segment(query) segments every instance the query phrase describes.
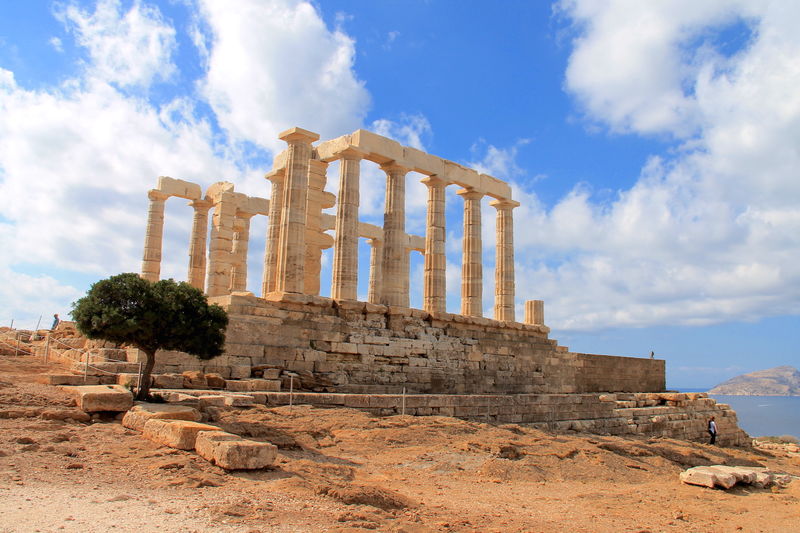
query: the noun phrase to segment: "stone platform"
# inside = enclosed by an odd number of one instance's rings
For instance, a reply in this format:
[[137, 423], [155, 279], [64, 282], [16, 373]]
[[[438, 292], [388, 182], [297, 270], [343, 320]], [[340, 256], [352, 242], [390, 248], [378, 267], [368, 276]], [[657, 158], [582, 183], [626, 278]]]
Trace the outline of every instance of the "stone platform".
[[606, 392], [660, 392], [665, 390], [664, 360], [587, 354], [570, 352], [548, 336], [549, 327], [399, 307], [289, 293], [270, 293], [267, 298], [259, 298], [244, 292], [209, 299], [225, 308], [230, 317], [224, 355], [205, 362], [179, 352], [158, 352], [155, 372], [179, 372], [196, 369], [235, 378], [250, 377], [250, 368], [267, 365], [299, 373], [310, 373], [331, 383], [336, 392], [375, 394], [400, 392], [434, 394], [551, 394]]

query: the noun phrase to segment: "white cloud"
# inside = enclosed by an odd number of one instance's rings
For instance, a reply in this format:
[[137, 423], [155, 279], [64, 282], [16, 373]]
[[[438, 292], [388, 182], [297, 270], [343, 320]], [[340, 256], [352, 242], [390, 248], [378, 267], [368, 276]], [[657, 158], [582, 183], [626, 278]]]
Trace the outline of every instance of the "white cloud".
[[[516, 210], [518, 297], [546, 299], [550, 326], [575, 329], [662, 324], [702, 324], [800, 313], [800, 266], [795, 258], [800, 245], [800, 155], [796, 142], [800, 135], [800, 68], [796, 60], [800, 52], [800, 36], [794, 28], [800, 9], [795, 3], [779, 2], [747, 3], [562, 2], [561, 7], [579, 29], [567, 72], [567, 87], [579, 100], [589, 117], [612, 130], [642, 134], [665, 133], [687, 141], [670, 155], [650, 158], [632, 189], [619, 192], [612, 202], [597, 203], [590, 188], [582, 183], [550, 210], [541, 205], [528, 185], [515, 186], [515, 195], [524, 205]], [[712, 51], [715, 34], [739, 19], [752, 27], [751, 41], [730, 56]]]
[[53, 48], [55, 50], [60, 53], [64, 51], [63, 46], [63, 44], [60, 38], [54, 36], [48, 40], [48, 42]]
[[220, 123], [235, 140], [246, 140], [273, 150], [282, 149], [282, 142], [276, 138], [276, 133], [293, 126], [305, 127], [328, 139], [359, 128], [369, 105], [369, 94], [354, 72], [355, 41], [342, 31], [329, 29], [311, 3], [294, 0], [264, 2], [257, 0], [240, 0], [236, 2], [218, 2], [200, 1], [202, 11], [212, 34], [206, 37], [211, 42], [207, 77], [202, 84], [202, 91], [213, 108]]
[[147, 6], [136, 0], [128, 11], [123, 13], [119, 0], [100, 0], [93, 13], [82, 10], [78, 5], [71, 3], [65, 6], [59, 16], [76, 35], [77, 44], [87, 48], [91, 59], [87, 66], [91, 73], [103, 80], [123, 86], [148, 86], [152, 81], [167, 80], [177, 71], [171, 57], [176, 45], [174, 28], [165, 22], [157, 8]]

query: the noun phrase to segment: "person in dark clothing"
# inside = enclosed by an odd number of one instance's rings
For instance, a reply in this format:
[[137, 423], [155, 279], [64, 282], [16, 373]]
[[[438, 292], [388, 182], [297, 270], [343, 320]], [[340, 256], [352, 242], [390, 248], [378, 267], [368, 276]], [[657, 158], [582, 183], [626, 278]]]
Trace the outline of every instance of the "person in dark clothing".
[[708, 422], [708, 432], [710, 436], [709, 444], [714, 445], [716, 440], [717, 434], [717, 426], [713, 415]]
[[60, 319], [58, 314], [54, 314], [54, 320], [52, 325], [51, 330], [55, 330], [59, 323], [60, 323]]

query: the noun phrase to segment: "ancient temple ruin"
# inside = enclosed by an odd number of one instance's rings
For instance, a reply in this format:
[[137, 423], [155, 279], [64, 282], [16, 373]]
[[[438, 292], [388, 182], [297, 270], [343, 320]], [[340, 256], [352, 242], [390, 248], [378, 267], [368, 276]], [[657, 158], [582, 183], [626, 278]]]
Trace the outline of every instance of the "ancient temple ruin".
[[[175, 354], [161, 354], [157, 364], [174, 371], [200, 366], [234, 377], [249, 377], [251, 368], [264, 365], [317, 375], [341, 392], [374, 393], [410, 392], [458, 394], [519, 393], [640, 392], [665, 390], [664, 365], [661, 360], [572, 353], [548, 337], [541, 300], [526, 301], [524, 321], [515, 320], [513, 209], [517, 206], [508, 183], [364, 130], [316, 144], [319, 135], [294, 127], [279, 135], [288, 144], [265, 177], [273, 183], [271, 199], [245, 196], [227, 182], [215, 183], [205, 193], [195, 184], [163, 176], [151, 192], [142, 274], [145, 279], [159, 280], [165, 202], [170, 196], [188, 199], [195, 213], [189, 248], [188, 283], [205, 290], [211, 300], [224, 306], [231, 316], [225, 355], [205, 363]], [[446, 313], [445, 188], [452, 185], [463, 200], [463, 247], [460, 314]], [[379, 164], [387, 177], [383, 228], [359, 220], [360, 166], [363, 159]], [[483, 267], [481, 229], [481, 202], [487, 196], [496, 213], [494, 317], [482, 318]], [[247, 259], [250, 219], [258, 214], [269, 217], [261, 295], [247, 293]], [[425, 237], [406, 233], [405, 196], [406, 173], [419, 172], [428, 190]], [[420, 251], [424, 256], [423, 289], [423, 309], [409, 308], [410, 251]], [[368, 302], [357, 302], [358, 238], [367, 238], [371, 246]], [[330, 297], [319, 296], [322, 250], [334, 248]], [[327, 165], [340, 161], [338, 198], [325, 190]], [[335, 206], [335, 216], [322, 212]], [[206, 243], [211, 212], [210, 240]]]
[[[513, 210], [519, 203], [511, 199], [511, 187], [498, 179], [363, 130], [313, 146], [320, 136], [297, 127], [279, 135], [289, 146], [277, 158], [266, 178], [272, 182], [272, 199], [256, 198], [234, 192], [233, 184], [221, 182], [211, 186], [204, 195], [198, 185], [166, 177], [159, 178], [158, 187], [149, 191], [150, 207], [141, 276], [150, 280], [159, 280], [165, 200], [170, 197], [188, 198], [195, 214], [190, 246], [188, 282], [214, 297], [245, 290], [250, 219], [256, 215], [267, 215], [269, 222], [261, 297], [275, 291], [319, 295], [321, 253], [332, 246], [334, 251], [331, 299], [356, 301], [358, 276], [358, 238], [367, 238], [371, 248], [368, 302], [409, 308], [409, 253], [416, 250], [424, 255], [424, 310], [433, 313], [445, 312], [446, 289], [445, 282], [445, 187], [455, 185], [464, 202], [464, 222], [461, 315], [482, 317], [482, 292], [483, 274], [480, 202], [486, 196], [497, 212], [494, 320], [513, 322], [515, 318]], [[383, 228], [359, 221], [360, 160], [375, 161], [386, 174], [386, 204]], [[406, 176], [409, 171], [420, 173], [428, 190], [426, 235], [422, 237], [405, 233]], [[339, 199], [325, 190], [327, 165], [340, 160]], [[211, 242], [207, 247], [208, 211], [213, 208]], [[336, 216], [325, 214], [322, 210], [336, 206]], [[542, 309], [539, 303], [530, 309]]]

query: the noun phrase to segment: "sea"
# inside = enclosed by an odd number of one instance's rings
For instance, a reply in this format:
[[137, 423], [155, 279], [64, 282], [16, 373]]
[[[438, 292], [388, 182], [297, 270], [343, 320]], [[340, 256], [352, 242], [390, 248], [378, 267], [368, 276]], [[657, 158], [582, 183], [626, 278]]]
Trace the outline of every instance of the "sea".
[[[729, 404], [736, 411], [740, 427], [752, 437], [790, 435], [800, 439], [800, 396], [753, 396], [731, 395], [708, 395], [719, 403]], [[679, 389], [683, 392], [705, 392], [700, 389]]]

